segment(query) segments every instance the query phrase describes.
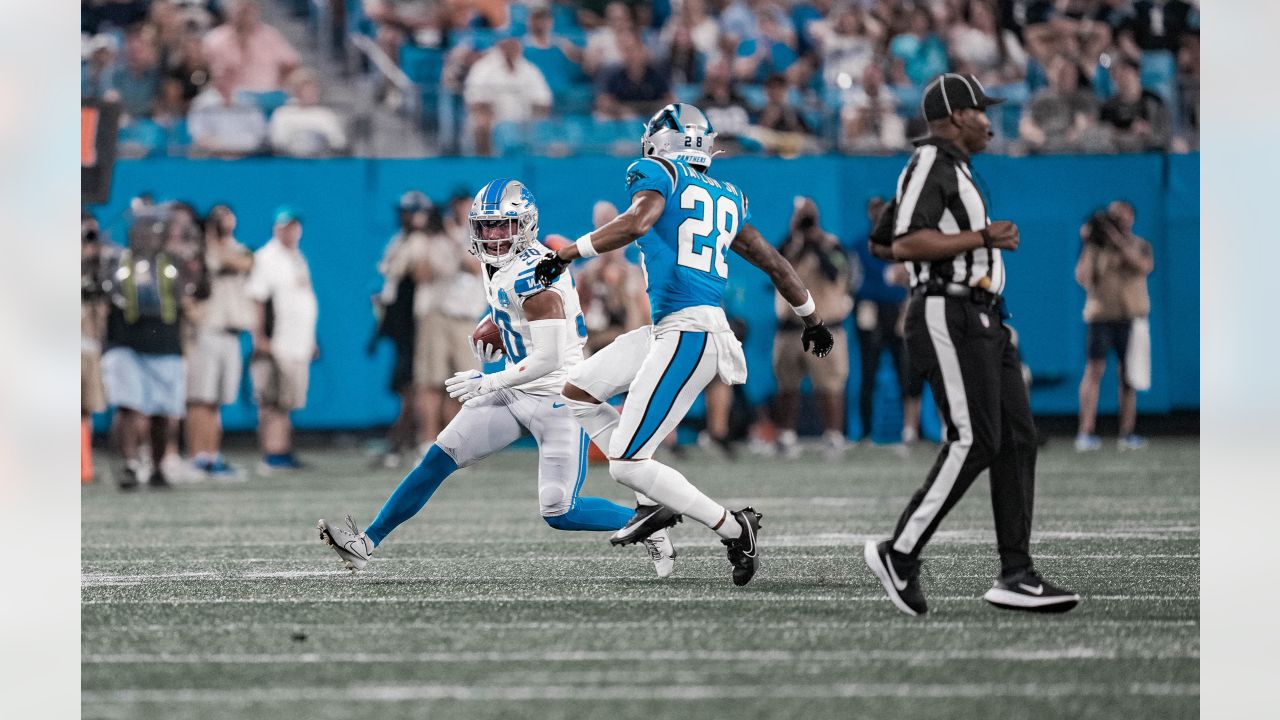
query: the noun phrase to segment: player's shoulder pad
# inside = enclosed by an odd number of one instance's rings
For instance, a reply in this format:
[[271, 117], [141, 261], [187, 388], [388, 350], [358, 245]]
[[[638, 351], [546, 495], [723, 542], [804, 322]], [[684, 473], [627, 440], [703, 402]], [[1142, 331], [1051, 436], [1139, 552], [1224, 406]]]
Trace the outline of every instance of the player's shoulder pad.
[[515, 276], [512, 282], [512, 288], [518, 298], [524, 299], [546, 289], [534, 279], [535, 268], [547, 250], [544, 246], [538, 244], [526, 248], [516, 259], [513, 263], [519, 263], [520, 267], [515, 269]]
[[634, 194], [643, 190], [655, 190], [669, 196], [675, 189], [678, 183], [678, 176], [675, 164], [664, 158], [654, 156], [638, 159], [629, 166], [626, 175], [626, 183], [628, 192]]

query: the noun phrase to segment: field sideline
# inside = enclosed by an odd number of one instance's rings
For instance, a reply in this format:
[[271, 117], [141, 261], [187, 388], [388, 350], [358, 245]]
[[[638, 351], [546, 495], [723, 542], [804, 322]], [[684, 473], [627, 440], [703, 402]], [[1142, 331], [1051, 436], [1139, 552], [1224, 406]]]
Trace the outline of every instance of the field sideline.
[[[387, 539], [367, 572], [352, 576], [317, 539], [316, 518], [339, 520], [348, 512], [367, 525], [401, 473], [367, 469], [368, 459], [354, 451], [327, 450], [304, 453], [314, 469], [303, 475], [123, 495], [105, 481], [85, 488], [82, 500], [82, 710], [86, 720], [202, 718], [591, 718], [609, 720], [668, 718], [900, 718], [977, 719], [1193, 718], [1199, 715], [1199, 443], [1194, 439], [1162, 439], [1145, 452], [1078, 455], [1061, 439], [1040, 455], [1034, 552], [1044, 575], [1085, 595], [1080, 608], [1064, 616], [1023, 616], [993, 609], [979, 599], [997, 572], [988, 485], [981, 479], [946, 521], [927, 553], [922, 580], [932, 611], [926, 619], [910, 619], [895, 611], [861, 561], [861, 541], [886, 534], [934, 457], [928, 446], [903, 459], [887, 448], [851, 448], [842, 464], [826, 463], [815, 452], [793, 462], [749, 456], [731, 464], [696, 450], [675, 464], [708, 493], [734, 507], [751, 502], [763, 515], [761, 572], [747, 588], [733, 587], [722, 547], [706, 529], [686, 522], [672, 533], [679, 553], [675, 577], [662, 582], [641, 550], [611, 548], [601, 533], [554, 532], [538, 518], [532, 452], [505, 452], [449, 479], [424, 512]], [[592, 469], [583, 491], [623, 501], [626, 496], [600, 465]]]

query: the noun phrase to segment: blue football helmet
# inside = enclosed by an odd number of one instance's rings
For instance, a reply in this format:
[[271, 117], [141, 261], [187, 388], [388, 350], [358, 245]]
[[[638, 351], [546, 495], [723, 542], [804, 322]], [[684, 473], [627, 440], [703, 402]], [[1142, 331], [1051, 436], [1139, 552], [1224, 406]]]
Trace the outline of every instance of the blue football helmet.
[[714, 155], [713, 147], [716, 134], [704, 113], [694, 105], [683, 103], [672, 103], [658, 111], [648, 122], [641, 140], [643, 157], [657, 156], [672, 160], [683, 161], [704, 172], [709, 166]]
[[495, 267], [504, 267], [538, 238], [538, 211], [535, 198], [529, 189], [518, 180], [502, 178], [492, 181], [483, 187], [474, 198], [469, 214], [471, 252], [484, 262]]

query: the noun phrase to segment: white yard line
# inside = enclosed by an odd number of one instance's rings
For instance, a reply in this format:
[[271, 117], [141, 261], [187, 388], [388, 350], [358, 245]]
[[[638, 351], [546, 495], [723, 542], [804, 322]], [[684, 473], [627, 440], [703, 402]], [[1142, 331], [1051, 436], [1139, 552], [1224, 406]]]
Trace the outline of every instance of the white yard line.
[[[883, 649], [824, 651], [763, 650], [759, 651], [679, 651], [671, 650], [599, 651], [585, 650], [563, 651], [466, 651], [411, 653], [343, 653], [341, 663], [370, 664], [406, 663], [625, 662], [665, 661], [670, 662], [893, 662], [922, 663], [979, 660], [986, 661], [1050, 662], [1081, 659], [1124, 660], [1152, 660], [1199, 659], [1199, 649], [1171, 651], [1139, 651], [1133, 652], [1085, 647], [1071, 647], [1058, 649], [1029, 650], [1015, 649], [975, 650], [889, 650]], [[124, 653], [120, 654], [88, 654], [82, 657], [82, 664], [229, 664], [240, 665], [327, 664], [335, 661], [332, 654], [311, 653], [289, 654], [219, 653], [206, 654]]]
[[662, 685], [660, 689], [631, 685], [595, 686], [515, 686], [392, 685], [342, 688], [324, 687], [291, 687], [219, 690], [181, 689], [168, 690], [126, 689], [81, 692], [83, 707], [107, 703], [221, 704], [242, 706], [252, 704], [367, 702], [406, 702], [436, 700], [473, 701], [534, 701], [538, 700], [577, 701], [626, 700], [653, 702], [656, 694], [665, 700], [739, 699], [750, 696], [753, 700], [831, 698], [988, 699], [994, 697], [1037, 699], [1088, 696], [1198, 697], [1200, 690], [1197, 683], [1068, 683], [992, 684], [846, 683], [815, 685], [674, 685]]
[[[442, 597], [362, 597], [210, 598], [119, 598], [82, 600], [82, 605], [195, 605], [278, 604], [384, 604], [483, 603], [490, 602], [513, 603], [661, 603], [666, 604], [689, 603], [725, 603], [729, 602], [768, 603], [885, 602], [887, 598], [881, 593], [862, 595], [741, 594], [732, 596], [721, 594], [693, 597], [617, 595], [599, 596], [572, 595], [552, 596], [505, 595], [473, 595]], [[1145, 595], [1086, 595], [1082, 601], [1163, 602], [1200, 602], [1197, 595]], [[931, 596], [929, 601], [977, 601], [978, 595]]]

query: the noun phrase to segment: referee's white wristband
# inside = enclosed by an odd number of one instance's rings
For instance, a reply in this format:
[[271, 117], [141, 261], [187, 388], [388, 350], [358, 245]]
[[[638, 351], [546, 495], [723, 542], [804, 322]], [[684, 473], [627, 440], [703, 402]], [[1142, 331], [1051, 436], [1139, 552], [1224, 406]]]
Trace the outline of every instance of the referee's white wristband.
[[816, 304], [813, 299], [811, 293], [807, 293], [806, 302], [799, 306], [791, 306], [796, 315], [802, 318], [812, 314], [816, 311]]
[[593, 246], [590, 233], [586, 233], [576, 240], [574, 244], [582, 258], [590, 258], [595, 257], [599, 254]]

